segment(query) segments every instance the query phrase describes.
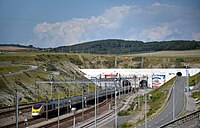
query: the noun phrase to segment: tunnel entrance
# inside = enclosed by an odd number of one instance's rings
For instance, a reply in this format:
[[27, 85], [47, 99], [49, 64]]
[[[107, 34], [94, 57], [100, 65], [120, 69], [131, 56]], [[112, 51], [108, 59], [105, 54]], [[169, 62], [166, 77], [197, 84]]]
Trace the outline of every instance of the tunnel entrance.
[[140, 88], [144, 88], [147, 87], [145, 88], [149, 87], [147, 85], [147, 80], [141, 80], [139, 84]]
[[177, 75], [178, 76], [182, 76], [182, 73], [181, 72], [177, 72], [176, 76]]
[[123, 84], [122, 83], [123, 87], [126, 86], [131, 86], [131, 82], [127, 80], [125, 80], [122, 82]]

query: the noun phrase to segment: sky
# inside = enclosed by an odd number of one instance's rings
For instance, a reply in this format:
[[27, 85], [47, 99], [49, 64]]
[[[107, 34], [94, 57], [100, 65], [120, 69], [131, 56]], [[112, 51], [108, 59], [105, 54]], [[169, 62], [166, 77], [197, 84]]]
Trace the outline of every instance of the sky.
[[177, 40], [200, 40], [200, 0], [0, 0], [0, 44], [13, 44], [32, 45], [36, 47], [51, 47], [66, 46], [95, 40], [110, 39], [137, 40], [147, 42], [154, 41]]

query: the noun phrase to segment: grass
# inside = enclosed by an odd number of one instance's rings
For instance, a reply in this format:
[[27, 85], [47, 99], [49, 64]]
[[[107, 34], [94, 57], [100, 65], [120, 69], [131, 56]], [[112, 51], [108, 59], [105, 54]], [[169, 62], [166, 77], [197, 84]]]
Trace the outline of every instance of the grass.
[[[169, 93], [170, 88], [173, 83], [173, 81], [176, 79], [174, 78], [170, 80], [160, 87], [156, 89], [155, 89], [148, 93], [148, 96], [150, 93], [151, 97], [147, 97], [147, 103], [149, 107], [149, 112], [148, 110], [147, 115], [148, 117], [159, 111], [160, 111], [164, 104], [163, 104], [166, 100], [167, 97]], [[141, 107], [140, 107], [141, 109], [144, 105], [144, 96], [140, 96], [140, 103]], [[142, 111], [140, 110], [138, 110], [138, 106], [134, 112], [133, 111], [131, 115], [133, 115], [133, 116]], [[131, 106], [134, 106], [136, 102], [137, 100], [138, 102], [138, 98], [137, 96], [131, 104]], [[133, 125], [141, 124], [140, 123], [144, 122], [144, 118], [141, 119]], [[130, 107], [129, 109], [131, 112], [132, 108], [132, 107]]]
[[2, 80], [0, 80], [0, 90], [3, 91], [7, 92], [8, 94], [12, 94], [13, 93], [11, 89], [9, 88], [8, 87], [4, 81]]
[[132, 124], [126, 123], [124, 123], [119, 126], [117, 127], [120, 128], [132, 128]]
[[0, 66], [0, 74], [7, 74], [11, 72], [15, 72], [27, 69], [30, 67], [28, 66]]
[[149, 102], [150, 109], [148, 113], [147, 112], [147, 116], [149, 116], [155, 113], [156, 113], [156, 111], [160, 109], [162, 106], [164, 102], [165, 101], [166, 101], [167, 96], [169, 92], [170, 88], [173, 83], [173, 81], [176, 79], [174, 78], [172, 79], [160, 87], [154, 90], [149, 93], [150, 94], [152, 95], [151, 100], [150, 98], [148, 102]]
[[[173, 82], [176, 79], [174, 78], [173, 78], [162, 86], [154, 90], [153, 90], [147, 94], [151, 94], [153, 96], [148, 100], [148, 104], [150, 108], [147, 114], [148, 117], [152, 115], [157, 112], [160, 108], [162, 108], [164, 101], [166, 101], [166, 99], [169, 93], [169, 91]], [[189, 79], [190, 81], [190, 85], [194, 85], [194, 83], [197, 84], [195, 83], [199, 82], [200, 73], [199, 73], [195, 75], [190, 77]], [[193, 98], [196, 98], [200, 99], [200, 91], [196, 91], [198, 92], [193, 92], [192, 95]], [[139, 98], [141, 99], [140, 104], [141, 102], [141, 106], [144, 105], [143, 101], [143, 97]], [[138, 124], [144, 121], [144, 119], [141, 119], [141, 120], [136, 123]], [[138, 96], [133, 100], [137, 101]], [[136, 111], [138, 111], [137, 108]], [[196, 79], [197, 81], [195, 81]]]
[[154, 57], [187, 57], [192, 58], [190, 57], [195, 58], [199, 58], [200, 56], [200, 50], [187, 50], [183, 51], [166, 51], [152, 52], [148, 53], [134, 54], [129, 55], [132, 56], [139, 56]]
[[200, 91], [196, 91], [198, 92], [192, 92], [192, 98], [196, 99], [196, 98], [200, 99]]
[[130, 115], [129, 111], [127, 110], [123, 110], [119, 112], [116, 114], [119, 116], [125, 116]]
[[200, 82], [200, 72], [196, 74], [197, 75], [191, 76], [189, 78], [189, 86], [194, 86]]

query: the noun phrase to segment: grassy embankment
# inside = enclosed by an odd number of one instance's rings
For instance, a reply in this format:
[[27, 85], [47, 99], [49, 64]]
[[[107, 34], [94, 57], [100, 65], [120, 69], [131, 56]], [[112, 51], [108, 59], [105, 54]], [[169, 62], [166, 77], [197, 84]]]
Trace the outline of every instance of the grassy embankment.
[[[45, 96], [50, 97], [50, 84], [36, 84], [35, 81], [50, 81], [50, 75], [54, 72], [58, 72], [60, 75], [54, 75], [54, 79], [59, 80], [71, 80], [75, 78], [78, 79], [85, 79], [82, 73], [78, 70], [78, 66], [82, 64], [77, 54], [65, 54], [49, 53], [51, 54], [45, 53], [14, 53], [16, 54], [11, 53], [5, 54], [5, 53], [0, 55], [0, 62], [10, 62], [14, 65], [14, 64], [27, 65], [31, 64], [32, 65], [37, 65], [39, 68], [36, 70], [15, 75], [7, 76], [0, 77], [0, 92], [1, 96], [0, 101], [0, 106], [13, 105], [15, 101], [14, 102], [15, 89], [17, 89], [20, 97], [20, 104], [32, 102], [37, 101], [41, 101], [45, 99]], [[53, 92], [53, 96], [55, 99], [58, 97], [57, 92], [59, 88], [61, 97], [65, 97], [75, 95], [79, 95], [82, 93], [81, 88], [82, 85], [76, 85], [75, 89], [73, 89], [74, 84], [54, 84]], [[29, 66], [0, 66], [2, 67], [2, 73], [13, 72], [25, 69], [25, 68]], [[88, 89], [88, 85], [90, 90], [90, 91], [94, 91], [94, 86], [91, 84], [84, 84]]]
[[[200, 82], [200, 73], [199, 73], [195, 75], [190, 77], [189, 79], [189, 83], [191, 83], [188, 85], [193, 86], [194, 86]], [[193, 91], [191, 96], [195, 99], [198, 98], [199, 101], [200, 99], [200, 91], [198, 90], [194, 92]]]
[[13, 72], [17, 72], [23, 70], [25, 70], [29, 68], [29, 66], [14, 66], [16, 65], [12, 66], [13, 65], [9, 66], [0, 66], [0, 74], [8, 74]]
[[[162, 86], [156, 89], [149, 92], [148, 95], [151, 95], [151, 97], [148, 97], [148, 103], [149, 109], [147, 115], [149, 117], [153, 116], [154, 114], [163, 109], [165, 105], [163, 101], [166, 101], [166, 99], [168, 95], [172, 84], [175, 79], [176, 78], [173, 78]], [[132, 103], [130, 107], [127, 111], [122, 111], [118, 113], [118, 116], [123, 116], [130, 115], [134, 116], [139, 112], [141, 112], [141, 110], [138, 110], [138, 106], [133, 113], [133, 111], [132, 111], [136, 104], [138, 100], [138, 97], [136, 97]], [[200, 73], [197, 74], [189, 77], [189, 85], [192, 86], [193, 86], [200, 82]], [[141, 123], [144, 122], [144, 118], [140, 120], [135, 124], [130, 124], [126, 123], [122, 125], [122, 127], [127, 128], [129, 128], [136, 125]], [[197, 92], [193, 92], [192, 95], [193, 98], [197, 98], [200, 99], [200, 91], [195, 91]], [[143, 95], [140, 99], [141, 107], [144, 106], [144, 97]]]
[[[148, 118], [149, 117], [156, 113], [156, 112], [161, 111], [161, 110], [165, 104], [163, 104], [167, 97], [167, 96], [169, 93], [171, 85], [172, 85], [175, 78], [173, 78], [167, 82], [162, 86], [149, 92], [147, 95], [147, 103], [149, 107], [149, 109], [147, 113]], [[136, 97], [131, 104], [127, 111], [123, 111], [118, 114], [119, 116], [122, 115], [130, 115], [134, 117], [136, 115], [142, 112], [142, 109], [139, 110], [137, 106], [135, 110], [134, 109], [134, 108], [138, 101], [138, 97]], [[141, 123], [144, 122], [144, 118], [143, 118], [139, 120], [138, 121], [138, 122], [134, 124], [122, 124], [128, 127], [125, 128], [133, 127], [131, 126], [136, 126], [136, 125]], [[140, 108], [144, 107], [144, 96], [140, 96]]]

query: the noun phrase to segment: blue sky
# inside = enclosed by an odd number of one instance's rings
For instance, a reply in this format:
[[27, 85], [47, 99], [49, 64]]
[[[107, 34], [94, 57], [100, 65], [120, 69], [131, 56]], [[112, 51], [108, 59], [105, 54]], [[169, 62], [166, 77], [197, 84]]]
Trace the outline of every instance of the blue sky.
[[33, 45], [37, 47], [56, 47], [64, 45], [70, 45], [80, 43], [87, 41], [106, 39], [140, 40], [145, 42], [152, 41], [175, 40], [200, 40], [200, 0], [83, 0], [9, 0], [0, 0], [0, 43], [13, 43], [29, 45]]

